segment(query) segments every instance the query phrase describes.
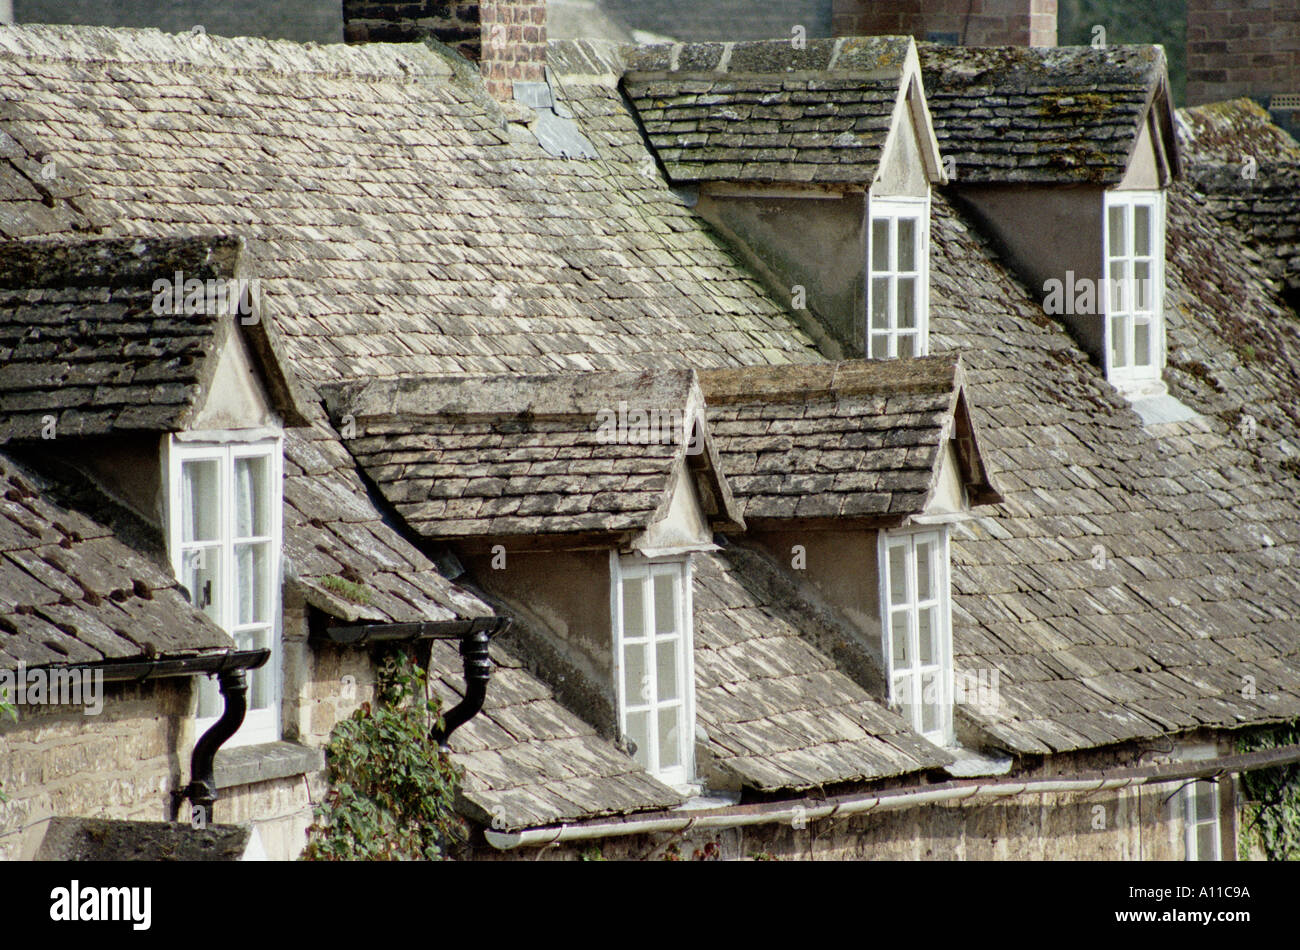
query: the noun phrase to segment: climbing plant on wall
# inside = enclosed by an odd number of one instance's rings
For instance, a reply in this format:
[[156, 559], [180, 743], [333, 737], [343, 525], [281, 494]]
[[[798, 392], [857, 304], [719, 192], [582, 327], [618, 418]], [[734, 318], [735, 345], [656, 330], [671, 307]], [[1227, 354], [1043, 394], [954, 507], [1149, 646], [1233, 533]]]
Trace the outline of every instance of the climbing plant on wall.
[[334, 727], [326, 750], [329, 791], [323, 803], [317, 807], [303, 858], [309, 860], [444, 860], [466, 837], [466, 827], [454, 810], [455, 790], [461, 775], [427, 734], [440, 717], [439, 701], [428, 698], [425, 671], [404, 654], [392, 654], [381, 663], [376, 702], [365, 704]]
[[[8, 693], [0, 693], [0, 718], [7, 716], [17, 722], [17, 713], [15, 707], [11, 704], [5, 701]], [[4, 793], [2, 785], [0, 786], [0, 803], [8, 801], [8, 796]]]
[[[1248, 848], [1251, 841], [1259, 845], [1269, 860], [1300, 860], [1300, 762], [1241, 774], [1241, 784], [1247, 800], [1243, 815], [1243, 844]], [[1249, 752], [1296, 744], [1300, 744], [1300, 724], [1291, 723], [1258, 732], [1239, 741], [1239, 752]]]

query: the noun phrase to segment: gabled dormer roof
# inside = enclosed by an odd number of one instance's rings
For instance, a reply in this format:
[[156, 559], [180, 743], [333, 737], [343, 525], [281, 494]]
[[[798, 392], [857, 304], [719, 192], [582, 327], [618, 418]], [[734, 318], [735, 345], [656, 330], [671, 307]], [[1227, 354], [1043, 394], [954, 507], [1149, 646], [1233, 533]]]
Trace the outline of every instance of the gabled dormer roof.
[[1054, 47], [952, 47], [925, 43], [917, 45], [926, 92], [941, 153], [954, 162], [958, 184], [1120, 184], [1137, 150], [1144, 128], [1151, 128], [1168, 176], [1178, 176], [1178, 161], [1164, 51], [1160, 46]]
[[727, 43], [668, 44], [625, 48], [626, 73], [623, 81], [652, 145], [671, 180], [678, 182], [719, 182], [870, 185], [875, 178], [891, 134], [902, 127], [905, 112], [923, 132], [920, 147], [928, 178], [937, 183], [944, 177], [929, 125], [914, 42], [907, 36], [811, 40], [800, 50], [786, 40]]
[[734, 494], [751, 526], [774, 519], [845, 524], [855, 521], [888, 522], [926, 513], [941, 490], [949, 441], [953, 443], [961, 484], [971, 505], [997, 503], [1002, 499], [986, 471], [966, 397], [964, 372], [956, 355], [901, 360], [866, 361], [706, 371], [700, 375], [713, 430]]
[[[247, 346], [271, 405], [290, 426], [305, 422], [294, 382], [281, 356], [275, 330], [261, 317], [259, 301], [240, 288], [250, 288], [242, 238], [99, 239], [80, 242], [13, 242], [0, 245], [0, 440], [38, 439], [52, 431], [59, 436], [101, 436], [130, 431], [174, 432], [184, 430], [202, 414], [227, 343], [238, 334]], [[159, 280], [171, 287], [178, 275], [202, 288], [193, 299], [187, 286], [163, 294]]]
[[635, 538], [668, 515], [675, 493], [684, 480], [694, 488], [702, 516], [714, 531], [744, 527], [718, 464], [694, 371], [688, 370], [532, 375], [422, 377], [327, 386], [323, 392], [331, 417], [358, 463], [410, 527], [428, 539], [464, 541], [531, 537], [538, 545], [602, 544]]

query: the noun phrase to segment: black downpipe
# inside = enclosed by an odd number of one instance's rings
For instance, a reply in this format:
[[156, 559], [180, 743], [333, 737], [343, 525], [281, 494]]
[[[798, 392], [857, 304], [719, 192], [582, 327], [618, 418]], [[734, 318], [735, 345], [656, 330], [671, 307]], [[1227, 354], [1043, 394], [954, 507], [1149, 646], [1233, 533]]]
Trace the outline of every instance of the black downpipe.
[[224, 699], [224, 710], [218, 721], [203, 734], [193, 749], [190, 769], [191, 781], [185, 788], [173, 793], [173, 820], [182, 800], [188, 799], [194, 806], [190, 823], [197, 828], [205, 828], [213, 822], [213, 807], [218, 797], [214, 771], [215, 755], [222, 745], [238, 731], [245, 717], [247, 706], [247, 676], [243, 668], [219, 672], [218, 676], [220, 692]]
[[489, 652], [490, 635], [488, 631], [480, 629], [462, 637], [459, 648], [463, 659], [466, 689], [462, 701], [442, 716], [442, 728], [434, 727], [430, 732], [430, 739], [438, 744], [440, 751], [449, 752], [448, 742], [451, 735], [455, 730], [475, 716], [482, 709], [492, 668]]

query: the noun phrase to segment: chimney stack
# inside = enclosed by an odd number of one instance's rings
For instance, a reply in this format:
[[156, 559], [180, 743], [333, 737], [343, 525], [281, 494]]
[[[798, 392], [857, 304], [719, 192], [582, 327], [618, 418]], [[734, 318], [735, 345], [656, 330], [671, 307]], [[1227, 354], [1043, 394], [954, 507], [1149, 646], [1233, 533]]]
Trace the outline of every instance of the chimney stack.
[[972, 47], [1005, 45], [1051, 47], [1057, 44], [1057, 0], [833, 0], [832, 23], [834, 36], [875, 35], [910, 35], [917, 39]]
[[347, 43], [384, 42], [417, 42], [431, 37], [446, 44], [471, 61], [478, 63], [489, 92], [501, 102], [513, 98], [513, 81], [545, 81], [546, 47], [546, 0], [482, 0], [473, 3], [456, 0], [343, 0], [344, 35]]

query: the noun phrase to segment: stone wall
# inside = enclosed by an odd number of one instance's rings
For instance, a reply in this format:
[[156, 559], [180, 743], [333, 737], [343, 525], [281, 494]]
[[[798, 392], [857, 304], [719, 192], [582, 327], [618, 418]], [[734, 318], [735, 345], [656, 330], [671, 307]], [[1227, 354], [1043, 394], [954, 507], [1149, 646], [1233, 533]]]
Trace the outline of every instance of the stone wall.
[[886, 0], [834, 0], [832, 14], [833, 31], [836, 36], [896, 34], [912, 35], [919, 40], [932, 39], [967, 46], [1015, 45], [1022, 46], [1055, 46], [1057, 41], [1057, 0]]

